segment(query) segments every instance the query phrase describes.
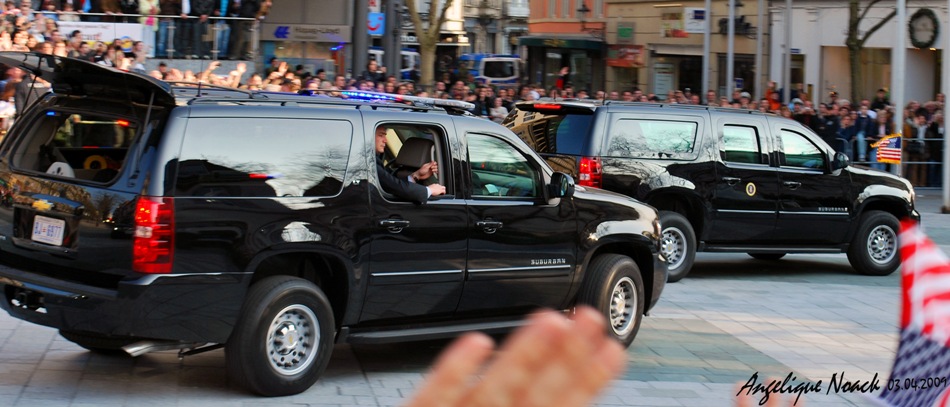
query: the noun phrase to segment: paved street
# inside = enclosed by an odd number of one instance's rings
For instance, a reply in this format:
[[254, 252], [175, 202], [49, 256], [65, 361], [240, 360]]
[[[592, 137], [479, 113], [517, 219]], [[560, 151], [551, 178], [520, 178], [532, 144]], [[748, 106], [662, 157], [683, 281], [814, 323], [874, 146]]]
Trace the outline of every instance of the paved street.
[[[851, 270], [844, 255], [795, 255], [773, 262], [754, 260], [744, 255], [701, 255], [690, 277], [668, 286], [652, 316], [645, 318], [638, 337], [628, 353], [630, 367], [597, 402], [603, 406], [730, 406], [738, 382], [745, 383], [757, 371], [760, 383], [794, 374], [793, 385], [823, 380], [822, 391], [803, 396], [808, 406], [869, 405], [860, 394], [826, 392], [833, 374], [848, 381], [869, 381], [877, 374], [881, 384], [885, 384], [896, 346], [899, 293], [899, 273], [884, 277], [859, 276]], [[306, 393], [272, 400], [253, 396], [227, 383], [223, 351], [219, 350], [178, 360], [176, 352], [158, 352], [134, 359], [90, 354], [58, 336], [54, 330], [21, 322], [0, 314], [0, 405], [7, 406], [357, 406], [397, 406], [414, 391], [428, 365], [447, 342], [439, 341], [379, 346], [338, 345], [325, 377]], [[931, 191], [918, 199], [926, 230], [946, 252], [950, 252], [950, 215], [939, 215], [939, 191]]]

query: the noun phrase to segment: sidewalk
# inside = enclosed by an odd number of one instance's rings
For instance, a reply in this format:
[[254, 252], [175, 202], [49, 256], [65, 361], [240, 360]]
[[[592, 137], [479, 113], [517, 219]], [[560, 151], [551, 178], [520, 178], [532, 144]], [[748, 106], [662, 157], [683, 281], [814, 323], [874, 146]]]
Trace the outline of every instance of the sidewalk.
[[925, 232], [938, 245], [942, 248], [944, 252], [950, 255], [950, 214], [941, 214], [941, 208], [943, 204], [942, 191], [938, 189], [928, 190], [918, 191], [916, 203], [918, 212], [921, 214], [921, 224]]

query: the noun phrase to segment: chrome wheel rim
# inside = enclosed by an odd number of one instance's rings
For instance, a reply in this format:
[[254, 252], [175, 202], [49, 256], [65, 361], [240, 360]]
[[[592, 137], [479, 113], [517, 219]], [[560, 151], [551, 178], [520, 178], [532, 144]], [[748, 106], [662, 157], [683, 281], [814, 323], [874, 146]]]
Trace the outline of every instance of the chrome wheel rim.
[[298, 374], [308, 368], [315, 359], [316, 346], [320, 340], [319, 323], [315, 315], [309, 308], [299, 304], [295, 304], [286, 307], [279, 312], [269, 325], [266, 343], [266, 349], [271, 366], [277, 373], [287, 376]]
[[686, 257], [687, 246], [686, 237], [682, 230], [674, 227], [664, 228], [662, 235], [661, 248], [661, 252], [666, 259], [670, 270], [679, 268], [683, 263]]
[[890, 262], [896, 256], [898, 248], [897, 235], [894, 229], [886, 225], [877, 225], [870, 233], [867, 242], [867, 251], [870, 259], [877, 264], [885, 264]]
[[624, 277], [617, 282], [613, 288], [610, 299], [609, 312], [609, 319], [612, 331], [618, 336], [623, 336], [629, 333], [633, 328], [636, 317], [636, 308], [638, 301], [637, 295], [633, 281], [630, 277]]

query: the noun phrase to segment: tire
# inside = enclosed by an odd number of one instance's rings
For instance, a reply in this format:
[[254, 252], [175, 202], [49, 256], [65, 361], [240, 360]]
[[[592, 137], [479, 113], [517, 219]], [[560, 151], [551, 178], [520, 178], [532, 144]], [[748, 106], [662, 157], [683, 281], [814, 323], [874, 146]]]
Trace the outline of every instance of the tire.
[[696, 250], [696, 241], [695, 232], [692, 226], [684, 216], [676, 212], [668, 211], [660, 211], [659, 215], [662, 228], [661, 252], [667, 260], [669, 267], [667, 282], [676, 282], [685, 277], [691, 269], [695, 260]]
[[59, 332], [61, 336], [69, 341], [74, 343], [83, 348], [96, 353], [112, 355], [128, 355], [121, 348], [125, 346], [140, 341], [141, 339], [132, 337], [118, 336], [112, 336], [90, 332], [61, 330]]
[[311, 282], [293, 276], [272, 276], [255, 283], [250, 289], [237, 324], [225, 347], [226, 359], [229, 377], [239, 385], [263, 396], [281, 396], [297, 394], [309, 389], [324, 371], [331, 357], [335, 333], [335, 322], [330, 303], [322, 290]]
[[643, 283], [639, 268], [635, 262], [629, 257], [616, 254], [605, 254], [597, 257], [591, 262], [586, 273], [585, 281], [579, 292], [578, 303], [589, 305], [602, 312], [608, 322], [608, 332], [626, 348], [632, 343], [639, 329], [644, 312], [645, 303]]
[[862, 274], [876, 276], [885, 276], [894, 272], [900, 264], [898, 237], [900, 226], [896, 217], [889, 213], [881, 211], [869, 211], [860, 218], [858, 230], [848, 250], [848, 259], [854, 269]]
[[784, 257], [787, 253], [748, 253], [748, 255], [755, 259], [759, 260], [774, 261], [778, 260]]

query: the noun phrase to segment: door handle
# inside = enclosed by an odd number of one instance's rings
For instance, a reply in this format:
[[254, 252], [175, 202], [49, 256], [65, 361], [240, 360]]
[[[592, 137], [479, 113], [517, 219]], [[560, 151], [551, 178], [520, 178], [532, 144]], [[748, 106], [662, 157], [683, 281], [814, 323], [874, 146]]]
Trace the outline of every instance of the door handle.
[[724, 177], [722, 178], [728, 185], [732, 186], [735, 185], [742, 180], [740, 178], [730, 177]]
[[482, 228], [485, 233], [490, 234], [494, 233], [503, 226], [503, 223], [499, 221], [486, 220], [482, 220], [475, 223], [476, 227]]
[[796, 189], [801, 186], [801, 182], [791, 181], [785, 181], [784, 180], [783, 185], [791, 189]]
[[408, 220], [396, 219], [385, 219], [380, 221], [379, 222], [379, 226], [387, 228], [390, 233], [400, 233], [402, 230], [410, 225], [410, 223]]

